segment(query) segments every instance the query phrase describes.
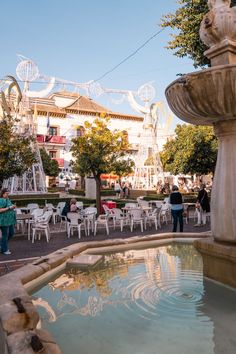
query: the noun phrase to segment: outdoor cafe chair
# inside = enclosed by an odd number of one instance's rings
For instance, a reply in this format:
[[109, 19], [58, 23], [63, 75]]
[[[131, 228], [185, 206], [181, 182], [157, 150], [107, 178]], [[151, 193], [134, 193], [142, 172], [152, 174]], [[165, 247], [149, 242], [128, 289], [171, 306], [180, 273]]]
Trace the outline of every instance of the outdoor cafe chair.
[[170, 221], [170, 207], [168, 203], [163, 204], [165, 203], [163, 203], [161, 207], [160, 215], [160, 219], [164, 224], [164, 221], [167, 225], [168, 221], [169, 219]]
[[50, 235], [49, 222], [52, 216], [52, 211], [47, 211], [40, 217], [38, 217], [36, 221], [32, 226], [33, 233], [32, 234], [32, 243], [34, 243], [37, 230], [39, 233], [39, 239], [41, 239], [41, 232], [44, 232], [46, 237], [47, 242], [49, 242], [50, 238]]
[[92, 232], [94, 232], [95, 223], [97, 212], [97, 208], [95, 207], [88, 207], [83, 210], [83, 215], [85, 219], [86, 225], [87, 225], [88, 237], [90, 234], [90, 225], [91, 227]]
[[151, 212], [147, 214], [146, 218], [146, 222], [150, 223], [149, 224], [150, 227], [153, 220], [154, 222], [156, 231], [158, 227], [161, 228], [160, 217], [161, 208], [155, 208], [155, 209], [151, 211]]
[[99, 215], [97, 219], [95, 220], [94, 227], [94, 236], [96, 236], [97, 231], [97, 227], [98, 225], [102, 225], [105, 226], [107, 235], [109, 235], [109, 230], [108, 219], [108, 215]]
[[132, 209], [131, 207], [130, 214], [130, 228], [132, 233], [135, 224], [140, 224], [141, 230], [142, 233], [143, 231], [143, 226], [144, 226], [146, 230], [146, 217], [143, 216], [143, 211], [140, 209]]
[[138, 204], [138, 206], [143, 207], [149, 207], [149, 202], [145, 200], [141, 199], [139, 199]]
[[78, 201], [77, 200], [76, 205], [79, 210], [82, 210], [83, 208], [83, 202], [82, 201]]
[[27, 208], [30, 213], [35, 209], [39, 209], [39, 207], [38, 203], [28, 203], [26, 208]]
[[56, 209], [52, 203], [46, 203], [45, 207], [46, 207], [47, 210], [51, 210], [53, 213], [52, 215], [53, 221], [54, 226], [56, 223], [58, 213], [57, 212], [57, 207]]
[[27, 220], [26, 219], [26, 223], [28, 223], [28, 240], [30, 240], [31, 226], [37, 222], [38, 218], [41, 218], [42, 217], [44, 213], [44, 209], [41, 209], [40, 208], [32, 210], [31, 214], [32, 218]]
[[138, 207], [138, 203], [134, 203], [130, 202], [129, 203], [125, 203], [125, 208], [137, 208]]
[[78, 237], [80, 240], [81, 236], [81, 230], [82, 226], [84, 227], [85, 235], [87, 236], [86, 224], [84, 218], [78, 213], [74, 212], [71, 212], [67, 213], [67, 235], [69, 239], [72, 232], [73, 235], [73, 230], [76, 229], [77, 229], [78, 233]]
[[114, 229], [115, 231], [116, 223], [119, 223], [120, 225], [121, 231], [122, 233], [123, 229], [124, 224], [128, 225], [130, 218], [129, 220], [129, 216], [125, 215], [122, 211], [121, 209], [117, 208], [113, 208], [112, 211], [113, 219], [113, 223]]
[[60, 202], [57, 204], [55, 216], [55, 220], [56, 222], [58, 218], [60, 221], [60, 231], [63, 223], [65, 225], [67, 224], [67, 220], [66, 216], [63, 216], [62, 213], [63, 209], [65, 206], [66, 202]]
[[[16, 228], [19, 232], [19, 230], [21, 226], [21, 230], [22, 234], [24, 234], [25, 226], [25, 221], [23, 220], [17, 220], [16, 227]], [[16, 215], [20, 215], [23, 214], [20, 208], [16, 208], [15, 211], [16, 209]]]
[[105, 215], [109, 216], [108, 217], [108, 219], [110, 219], [114, 220], [114, 216], [115, 217], [113, 212], [114, 208], [113, 209], [109, 209], [109, 207], [107, 205], [103, 204], [102, 207], [104, 211]]

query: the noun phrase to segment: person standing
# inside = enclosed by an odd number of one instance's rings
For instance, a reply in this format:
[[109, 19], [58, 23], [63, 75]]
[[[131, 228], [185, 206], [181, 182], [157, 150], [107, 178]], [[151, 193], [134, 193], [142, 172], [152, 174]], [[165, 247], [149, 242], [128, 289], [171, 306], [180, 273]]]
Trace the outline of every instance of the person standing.
[[206, 225], [206, 215], [209, 211], [210, 213], [210, 206], [208, 194], [205, 188], [207, 187], [205, 186], [207, 185], [203, 184], [200, 186], [200, 190], [198, 193], [196, 205], [196, 209], [198, 217], [198, 221], [196, 225], [193, 226], [201, 226], [201, 224]]
[[175, 185], [174, 184], [172, 188], [172, 192], [170, 195], [169, 199], [169, 203], [171, 206], [171, 214], [173, 218], [173, 232], [176, 232], [178, 223], [179, 221], [180, 232], [183, 232], [183, 201], [181, 193], [179, 192], [179, 188]]
[[119, 198], [120, 197], [121, 187], [119, 182], [117, 181], [116, 181], [114, 186], [114, 190], [117, 198]]
[[10, 255], [11, 253], [9, 250], [8, 246], [8, 242], [11, 237], [13, 237], [14, 233], [14, 227], [16, 223], [16, 215], [15, 210], [16, 206], [12, 204], [12, 203], [9, 199], [9, 193], [7, 189], [3, 188], [0, 193], [0, 229], [2, 234], [1, 245], [1, 252], [5, 255]]

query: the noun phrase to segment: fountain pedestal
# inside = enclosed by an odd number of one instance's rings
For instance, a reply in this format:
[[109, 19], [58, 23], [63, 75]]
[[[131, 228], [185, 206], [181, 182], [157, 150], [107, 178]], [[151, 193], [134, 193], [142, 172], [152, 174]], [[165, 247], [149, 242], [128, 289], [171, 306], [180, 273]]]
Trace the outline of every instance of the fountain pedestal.
[[210, 10], [203, 19], [200, 30], [200, 36], [202, 40], [209, 48], [204, 54], [211, 60], [211, 68], [197, 72], [188, 74], [175, 81], [167, 87], [166, 92], [167, 101], [173, 112], [181, 119], [189, 123], [203, 125], [213, 125], [219, 141], [219, 148], [211, 198], [211, 225], [213, 238], [195, 241], [195, 246], [202, 255], [203, 259], [203, 269], [204, 275], [226, 284], [236, 287], [236, 103], [236, 25], [236, 6], [230, 8], [231, 0], [208, 0]]

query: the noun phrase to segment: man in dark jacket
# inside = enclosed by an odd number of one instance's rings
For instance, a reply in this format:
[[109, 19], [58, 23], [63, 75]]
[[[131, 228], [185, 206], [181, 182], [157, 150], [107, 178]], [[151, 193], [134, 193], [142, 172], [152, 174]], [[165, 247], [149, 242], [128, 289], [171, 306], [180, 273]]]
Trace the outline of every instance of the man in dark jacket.
[[173, 185], [172, 189], [172, 193], [171, 193], [169, 198], [169, 202], [171, 205], [171, 212], [173, 219], [173, 232], [176, 232], [177, 230], [178, 220], [179, 222], [180, 228], [180, 232], [183, 232], [183, 211], [182, 196], [177, 186], [175, 185]]
[[198, 223], [194, 226], [200, 226], [202, 222], [203, 225], [207, 224], [206, 223], [206, 213], [209, 213], [210, 211], [210, 205], [209, 201], [208, 194], [205, 188], [206, 188], [205, 184], [202, 184], [199, 191], [196, 204], [200, 206], [197, 208], [196, 208], [198, 215]]

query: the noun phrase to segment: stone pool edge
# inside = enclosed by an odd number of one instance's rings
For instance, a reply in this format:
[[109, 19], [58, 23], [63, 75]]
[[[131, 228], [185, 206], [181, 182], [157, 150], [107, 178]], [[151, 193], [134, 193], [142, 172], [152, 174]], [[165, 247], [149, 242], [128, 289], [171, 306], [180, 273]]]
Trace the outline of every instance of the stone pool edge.
[[[138, 245], [152, 246], [154, 242], [163, 241], [172, 241], [176, 239], [193, 239], [208, 238], [212, 235], [209, 231], [204, 233], [175, 233], [155, 234], [141, 237], [137, 236], [125, 239], [108, 239], [101, 241], [92, 241], [79, 243], [68, 246], [58, 250], [46, 256], [44, 256], [10, 273], [0, 277], [0, 286], [1, 290], [0, 303], [0, 338], [2, 338], [0, 348], [0, 352], [4, 354], [12, 353], [17, 354], [26, 354], [35, 353], [31, 346], [32, 338], [38, 337], [44, 348], [43, 354], [61, 354], [60, 349], [53, 338], [47, 331], [36, 328], [39, 321], [39, 315], [32, 302], [31, 296], [28, 293], [29, 290], [25, 288], [26, 284], [34, 283], [39, 278], [46, 278], [48, 274], [56, 273], [61, 269], [65, 267], [67, 260], [72, 258], [77, 255], [90, 249], [121, 246], [127, 247], [133, 244]], [[16, 301], [20, 302], [20, 305], [16, 306]]]

